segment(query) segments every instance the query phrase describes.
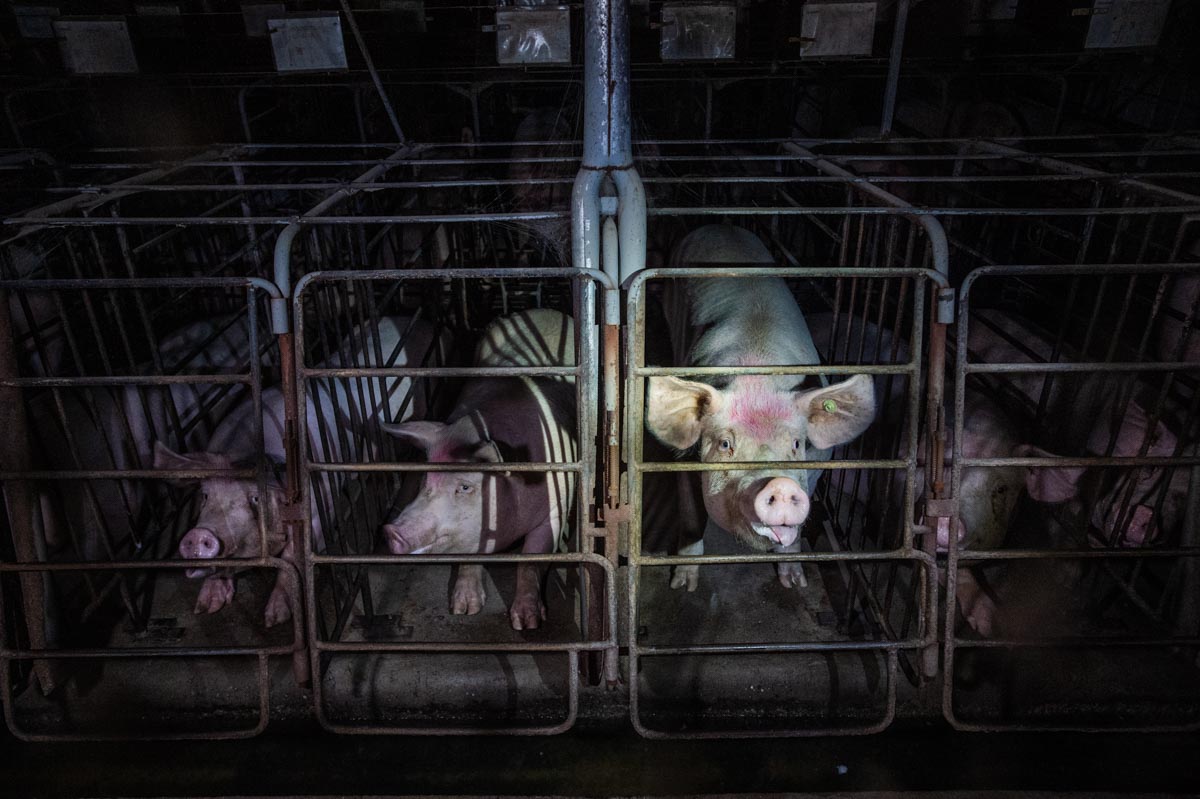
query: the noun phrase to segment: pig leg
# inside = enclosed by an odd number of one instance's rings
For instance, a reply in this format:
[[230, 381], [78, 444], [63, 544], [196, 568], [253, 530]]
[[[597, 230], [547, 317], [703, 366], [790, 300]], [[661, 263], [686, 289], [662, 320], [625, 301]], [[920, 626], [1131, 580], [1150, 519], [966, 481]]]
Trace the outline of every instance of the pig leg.
[[220, 573], [206, 577], [201, 586], [194, 612], [198, 614], [208, 614], [215, 613], [231, 602], [234, 596], [234, 581], [232, 575], [228, 573]]
[[[786, 588], [806, 588], [808, 584], [803, 571], [803, 564], [799, 562], [781, 562], [777, 564], [778, 578], [781, 584]], [[794, 543], [785, 547], [776, 547], [773, 551], [777, 553], [798, 553], [802, 551], [801, 543], [802, 538], [798, 535]]]
[[[264, 624], [266, 628], [288, 621], [292, 615], [288, 587], [294, 584], [294, 570], [289, 568], [283, 568], [278, 571], [275, 583], [267, 602], [264, 617]], [[290, 564], [295, 564], [295, 548], [292, 536], [288, 533], [285, 545], [279, 556]]]
[[[670, 586], [673, 589], [685, 588], [689, 592], [694, 592], [698, 585], [699, 564], [694, 564], [688, 565], [679, 565], [675, 567]], [[682, 546], [679, 550], [679, 555], [686, 556], [695, 556], [702, 555], [704, 550], [703, 539]]]
[[541, 589], [545, 568], [539, 564], [523, 564], [518, 565], [516, 579], [516, 592], [509, 613], [512, 628], [517, 631], [537, 629], [541, 621], [546, 620], [546, 609], [541, 597]]
[[451, 602], [451, 612], [455, 615], [473, 615], [479, 613], [483, 608], [486, 598], [486, 594], [483, 584], [483, 566], [479, 564], [463, 564], [458, 566], [458, 571]]
[[[703, 537], [707, 519], [698, 511], [702, 506], [700, 495], [699, 474], [679, 473], [677, 486], [680, 523], [681, 527], [679, 540], [681, 545], [677, 547], [679, 556], [697, 556], [703, 554]], [[699, 564], [675, 566], [670, 584], [671, 589], [685, 588], [690, 592], [694, 592], [698, 585]]]
[[994, 602], [982, 588], [969, 568], [959, 568], [958, 572], [957, 601], [963, 616], [969, 625], [982, 637], [990, 638], [993, 632], [996, 609]]

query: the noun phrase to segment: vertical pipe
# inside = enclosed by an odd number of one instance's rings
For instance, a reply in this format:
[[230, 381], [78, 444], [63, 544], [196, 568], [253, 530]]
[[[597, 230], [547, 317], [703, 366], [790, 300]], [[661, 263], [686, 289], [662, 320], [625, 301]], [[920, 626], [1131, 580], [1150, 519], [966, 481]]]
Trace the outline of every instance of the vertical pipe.
[[880, 136], [885, 137], [890, 136], [894, 119], [900, 69], [903, 53], [903, 47], [910, 4], [910, 0], [898, 0], [896, 8], [896, 15], [883, 108], [883, 112], [880, 129]]
[[600, 212], [599, 191], [603, 178], [603, 172], [584, 168], [579, 171], [574, 184], [572, 202], [572, 235], [573, 263], [576, 268], [601, 270], [600, 255]]
[[[617, 188], [619, 198], [618, 217], [619, 237], [619, 285], [624, 283], [630, 276], [645, 268], [647, 241], [647, 222], [645, 189], [640, 177], [634, 168], [615, 170], [611, 174]], [[618, 275], [612, 275], [617, 280]]]
[[629, 33], [628, 0], [597, 0], [584, 4], [584, 135], [583, 164], [585, 168], [621, 167], [630, 166], [632, 159], [628, 37]]

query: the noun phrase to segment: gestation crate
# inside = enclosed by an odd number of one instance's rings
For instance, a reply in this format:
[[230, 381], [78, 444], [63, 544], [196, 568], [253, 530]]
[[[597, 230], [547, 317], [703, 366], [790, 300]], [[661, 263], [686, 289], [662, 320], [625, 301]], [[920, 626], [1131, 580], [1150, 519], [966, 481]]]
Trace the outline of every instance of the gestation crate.
[[[540, 734], [629, 717], [650, 738], [876, 733], [901, 718], [945, 718], [957, 729], [1192, 729], [1196, 724], [1195, 501], [1197, 226], [1195, 174], [1164, 169], [1173, 152], [1190, 159], [1190, 139], [1114, 136], [1111, 150], [1080, 149], [1072, 138], [641, 141], [634, 157], [647, 186], [647, 270], [618, 286], [604, 271], [570, 269], [569, 200], [578, 143], [551, 125], [516, 143], [240, 145], [164, 159], [164, 151], [89, 151], [28, 192], [46, 201], [4, 220], [2, 406], [14, 440], [2, 468], [8, 533], [1, 551], [6, 722], [22, 738], [251, 736], [273, 719], [313, 718], [335, 733]], [[701, 555], [650, 540], [683, 520], [676, 504], [651, 503], [651, 487], [721, 470], [654, 451], [642, 415], [649, 377], [729, 378], [758, 371], [814, 379], [872, 374], [881, 414], [868, 431], [820, 464], [803, 551], [759, 554], [743, 550], [710, 525]], [[457, 472], [383, 433], [378, 421], [446, 420], [465, 382], [574, 379], [576, 458], [553, 461], [509, 458], [473, 472], [574, 477], [574, 517], [563, 548], [552, 553], [392, 554], [380, 529], [412, 502], [423, 476]], [[812, 324], [820, 364], [693, 368], [653, 352], [670, 340], [657, 308], [664, 285], [689, 273], [740, 281], [766, 273], [781, 278]], [[253, 481], [260, 499], [283, 490], [278, 511], [256, 527], [257, 554], [213, 562], [245, 570], [221, 613], [193, 614], [202, 585], [178, 551], [207, 502], [194, 481], [219, 475]], [[567, 313], [576, 345], [573, 365], [478, 366], [470, 349], [494, 320], [537, 308]], [[232, 405], [249, 401], [244, 456], [229, 467], [157, 470], [131, 433], [141, 419], [178, 453], [202, 452]], [[763, 240], [776, 265], [666, 264], [683, 234], [709, 223], [737, 223]], [[517, 569], [534, 565], [547, 569], [547, 625], [517, 632], [505, 622]], [[454, 570], [482, 564], [488, 599], [480, 614], [451, 614]], [[288, 623], [265, 628], [264, 610], [278, 574], [295, 606]], [[202, 356], [234, 331], [246, 356], [233, 365]], [[771, 572], [775, 562], [801, 564], [808, 587], [784, 589]], [[670, 589], [673, 567], [701, 565], [698, 591]], [[425, 357], [397, 361], [418, 328], [435, 331]], [[977, 448], [979, 419], [994, 421], [1008, 449]], [[1066, 478], [1056, 502], [1037, 500], [1038, 477]], [[168, 358], [163, 347], [189, 324], [198, 329]], [[346, 412], [327, 416], [309, 410], [340, 396]], [[181, 414], [178, 401], [196, 393], [205, 400]], [[71, 506], [61, 530], [45, 523]], [[970, 338], [991, 331], [987, 353]], [[1000, 492], [981, 506], [981, 485]], [[1002, 522], [980, 525], [980, 507]]]

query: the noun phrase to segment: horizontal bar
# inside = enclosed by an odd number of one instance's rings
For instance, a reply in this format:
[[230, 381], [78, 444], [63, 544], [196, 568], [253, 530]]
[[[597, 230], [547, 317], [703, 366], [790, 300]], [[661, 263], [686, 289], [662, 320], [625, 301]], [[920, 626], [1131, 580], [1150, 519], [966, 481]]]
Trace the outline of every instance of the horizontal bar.
[[14, 572], [18, 573], [37, 572], [115, 571], [162, 570], [178, 570], [198, 568], [228, 568], [237, 569], [266, 568], [277, 569], [294, 568], [293, 564], [279, 558], [257, 556], [244, 558], [227, 558], [129, 561], [77, 561], [33, 562], [29, 561], [13, 562], [0, 562], [0, 572]]
[[410, 377], [549, 377], [555, 376], [574, 377], [582, 375], [582, 366], [522, 366], [502, 367], [471, 366], [467, 367], [368, 367], [346, 368], [303, 368], [301, 375], [307, 378]]
[[100, 659], [186, 657], [256, 657], [266, 655], [286, 655], [300, 650], [304, 643], [298, 640], [292, 644], [257, 648], [241, 646], [203, 648], [197, 647], [176, 648], [154, 647], [139, 648], [131, 647], [118, 647], [99, 649], [56, 650], [50, 649], [24, 650], [0, 649], [0, 658], [19, 660], [52, 659]]
[[[1106, 173], [1102, 176], [1047, 173], [967, 175], [860, 175], [853, 177], [821, 174], [805, 175], [761, 175], [673, 176], [643, 177], [643, 183], [669, 186], [703, 185], [882, 184], [945, 185], [968, 184], [1118, 182], [1127, 180], [1188, 179], [1200, 178], [1200, 171], [1136, 171]], [[151, 184], [137, 187], [139, 193], [235, 192], [240, 193], [275, 191], [332, 191], [349, 187], [350, 181], [330, 180], [325, 182], [191, 183], [161, 185]], [[513, 179], [507, 178], [472, 178], [436, 180], [386, 181], [371, 183], [372, 190], [387, 189], [396, 190], [499, 187], [541, 185], [568, 185], [574, 183], [574, 175], [559, 177]], [[90, 184], [78, 184], [69, 186], [48, 186], [31, 189], [29, 193], [52, 194], [72, 194], [91, 193], [101, 198], [108, 194], [128, 194], [129, 188]], [[829, 153], [826, 158], [833, 161], [869, 160], [890, 160], [880, 156], [857, 154], [853, 158]], [[479, 162], [468, 159], [457, 161], [421, 161], [422, 166], [437, 163], [460, 163], [466, 167]], [[737, 156], [707, 158], [712, 162], [741, 163], [743, 159]], [[0, 171], [24, 171], [27, 167], [0, 166]], [[635, 156], [634, 162], [651, 160]], [[562, 142], [552, 142], [547, 146], [557, 146]], [[522, 159], [513, 159], [512, 163], [523, 163]]]
[[263, 290], [271, 297], [283, 298], [275, 284], [263, 278], [253, 277], [225, 278], [160, 277], [156, 278], [134, 278], [44, 279], [0, 280], [0, 289], [15, 291], [57, 291], [111, 289], [117, 290], [126, 289], [202, 288], [220, 289], [253, 287]]
[[1111, 560], [1183, 558], [1200, 558], [1200, 548], [1180, 548], [1130, 547], [1117, 549], [1094, 548], [1079, 550], [1047, 550], [1025, 549], [991, 550], [958, 550], [957, 560], [973, 562], [982, 561], [1051, 560]]
[[1004, 648], [1152, 648], [1200, 646], [1200, 638], [1192, 637], [1166, 638], [1127, 638], [1123, 639], [1099, 636], [1084, 637], [1043, 638], [1037, 639], [1010, 639], [1000, 638], [978, 639], [954, 639], [954, 647], [965, 649], [987, 648], [991, 649]]
[[992, 363], [968, 362], [965, 366], [965, 373], [990, 374], [1091, 373], [1200, 371], [1200, 362], [1046, 362]]
[[4, 471], [0, 471], [0, 480], [92, 480], [115, 479], [205, 479], [213, 477], [224, 477], [234, 479], [256, 479], [257, 471], [253, 469], [194, 469], [188, 470], [116, 469], [110, 470]]
[[617, 645], [614, 639], [599, 641], [565, 642], [561, 643], [541, 642], [391, 642], [372, 641], [354, 642], [313, 641], [312, 647], [321, 652], [348, 653], [393, 653], [416, 652], [467, 653], [515, 653], [604, 651]]
[[851, 207], [833, 206], [816, 207], [810, 206], [750, 206], [662, 207], [646, 209], [649, 216], [807, 216], [918, 216], [1049, 217], [1138, 216], [1158, 214], [1189, 215], [1200, 212], [1200, 205], [1179, 206], [1121, 207], [1116, 208], [1074, 207], [1015, 208], [1001, 207], [944, 207], [914, 206], [892, 207], [856, 206]]
[[[841, 365], [821, 364], [766, 366], [698, 366], [676, 367], [653, 367], [637, 366], [631, 367], [630, 371], [633, 376], [671, 376], [776, 375], [851, 374], [889, 375], [894, 374], [917, 374], [918, 366], [914, 361], [906, 364], [845, 364]], [[1200, 369], [1200, 363], [1194, 367]]]
[[520, 267], [500, 267], [451, 269], [392, 269], [319, 271], [306, 274], [296, 283], [295, 298], [298, 303], [310, 284], [321, 282], [380, 281], [396, 281], [466, 279], [504, 279], [523, 278], [560, 279], [564, 280], [586, 278], [594, 280], [605, 288], [616, 288], [612, 277], [597, 269], [568, 268]]
[[252, 376], [248, 374], [190, 374], [110, 376], [44, 377], [0, 378], [0, 386], [27, 387], [99, 387], [187, 385], [195, 384], [212, 385], [252, 384]]
[[826, 642], [822, 641], [789, 643], [711, 644], [704, 644], [672, 647], [662, 646], [636, 646], [637, 657], [704, 655], [726, 655], [749, 654], [857, 651], [895, 651], [920, 648], [936, 643], [936, 639], [909, 638], [902, 641], [892, 642], [881, 641], [877, 642], [863, 641]]
[[1012, 457], [962, 458], [962, 467], [1001, 467], [1016, 466], [1049, 468], [1068, 467], [1092, 467], [1191, 466], [1200, 465], [1200, 455], [1174, 457], [1158, 456], [1127, 456], [1123, 457], [1111, 456], [1065, 457], [1058, 458], [1038, 457]]
[[332, 462], [310, 462], [305, 465], [310, 471], [319, 472], [389, 473], [396, 472], [478, 472], [491, 473], [514, 472], [581, 472], [584, 466], [581, 461], [545, 463], [523, 462], [518, 463], [462, 462], [445, 463], [359, 462], [336, 463]]
[[872, 552], [810, 552], [788, 553], [749, 553], [728, 555], [656, 556], [639, 556], [636, 563], [642, 567], [654, 567], [680, 565], [738, 564], [791, 562], [834, 563], [868, 561], [913, 561], [933, 566], [934, 558], [922, 550], [914, 549], [909, 551], [899, 550]]
[[664, 461], [631, 463], [631, 467], [638, 471], [647, 473], [670, 472], [697, 472], [743, 470], [757, 471], [787, 469], [840, 470], [867, 469], [905, 469], [912, 465], [916, 466], [915, 455], [912, 461], [894, 459], [864, 460], [841, 459], [828, 461], [757, 461], [735, 462], [698, 462]]
[[413, 565], [455, 565], [464, 563], [493, 564], [524, 564], [533, 563], [556, 564], [591, 564], [603, 567], [607, 571], [611, 571], [612, 563], [603, 557], [593, 553], [461, 553], [406, 555], [324, 555], [313, 553], [308, 558], [315, 565], [369, 565], [390, 566]]

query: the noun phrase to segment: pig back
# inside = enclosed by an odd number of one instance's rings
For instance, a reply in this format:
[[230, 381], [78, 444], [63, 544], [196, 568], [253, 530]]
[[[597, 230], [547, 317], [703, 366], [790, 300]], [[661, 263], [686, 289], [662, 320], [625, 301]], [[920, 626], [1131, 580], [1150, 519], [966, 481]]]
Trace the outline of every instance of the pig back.
[[476, 349], [474, 362], [478, 365], [494, 367], [517, 366], [572, 366], [576, 364], [574, 327], [571, 317], [550, 309], [531, 309], [506, 316], [488, 325]]
[[[480, 378], [468, 381], [449, 422], [474, 414], [485, 437], [495, 442], [503, 460], [513, 462], [574, 462], [578, 456], [574, 378], [538, 377]], [[576, 482], [574, 473], [548, 472], [543, 475], [517, 474], [500, 479], [501, 503], [507, 515], [499, 544], [502, 549], [525, 536], [525, 551], [551, 551], [561, 547], [574, 501]], [[487, 328], [477, 349], [477, 366], [575, 366], [574, 330], [571, 318], [554, 310], [537, 309], [502, 317]]]
[[[714, 366], [810, 364], [820, 361], [805, 319], [788, 286], [781, 278], [755, 277], [751, 278], [699, 278], [666, 281], [663, 302], [676, 364]], [[774, 266], [770, 251], [756, 235], [746, 229], [729, 225], [711, 225], [699, 228], [686, 236], [672, 253], [671, 266], [676, 268], [696, 265], [721, 264]], [[776, 382], [795, 384], [795, 379], [783, 377]]]

